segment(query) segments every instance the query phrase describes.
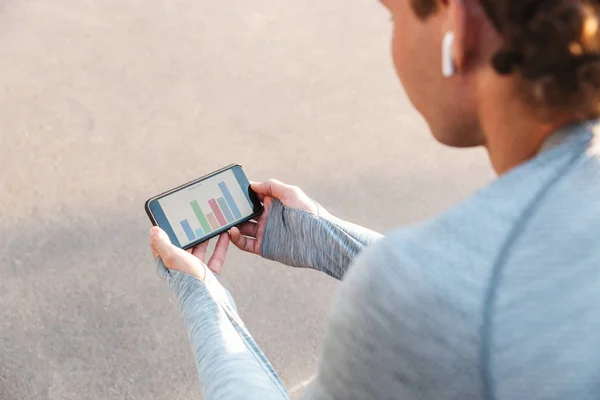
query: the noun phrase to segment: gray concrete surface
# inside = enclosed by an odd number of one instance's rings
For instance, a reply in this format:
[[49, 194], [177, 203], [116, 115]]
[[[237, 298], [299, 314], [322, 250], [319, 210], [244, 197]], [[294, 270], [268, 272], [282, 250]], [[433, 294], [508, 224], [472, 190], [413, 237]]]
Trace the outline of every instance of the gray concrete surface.
[[[51, 1], [13, 0], [4, 4], [0, 25], [0, 399], [199, 399], [199, 390], [182, 320], [167, 288], [154, 274], [146, 236], [149, 224], [142, 207], [147, 197], [232, 162], [242, 163], [253, 180], [275, 177], [298, 185], [340, 217], [383, 231], [426, 218], [468, 195], [492, 176], [483, 151], [450, 150], [434, 143], [421, 119], [411, 108], [395, 78], [388, 53], [391, 26], [385, 11], [373, 0], [283, 1], [267, 0], [59, 0]], [[237, 299], [242, 315], [296, 397], [314, 372], [328, 309], [338, 283], [318, 273], [292, 269], [231, 250], [224, 279]]]

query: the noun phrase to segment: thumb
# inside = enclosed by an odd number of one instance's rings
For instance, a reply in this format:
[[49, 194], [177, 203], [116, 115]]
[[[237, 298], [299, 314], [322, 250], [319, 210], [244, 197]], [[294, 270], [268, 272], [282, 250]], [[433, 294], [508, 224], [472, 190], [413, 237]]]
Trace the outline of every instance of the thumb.
[[176, 270], [198, 278], [204, 281], [206, 274], [205, 267], [201, 260], [189, 253], [171, 244], [169, 237], [162, 229], [155, 227], [150, 230], [150, 245], [155, 258], [160, 257], [166, 267], [171, 270]]
[[253, 182], [250, 187], [259, 195], [272, 197], [276, 198], [280, 200], [284, 197], [286, 191], [291, 187], [275, 179], [271, 179], [264, 182]]
[[168, 236], [161, 228], [157, 227], [153, 227], [150, 231], [149, 235], [151, 239], [150, 243], [153, 255], [155, 259], [160, 256], [164, 262], [172, 250], [172, 245]]

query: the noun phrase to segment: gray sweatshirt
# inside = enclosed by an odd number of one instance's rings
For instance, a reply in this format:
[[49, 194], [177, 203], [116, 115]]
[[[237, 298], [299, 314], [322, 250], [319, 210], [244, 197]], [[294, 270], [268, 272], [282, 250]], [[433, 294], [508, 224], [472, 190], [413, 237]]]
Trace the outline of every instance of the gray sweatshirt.
[[[600, 157], [593, 131], [598, 129], [596, 122], [562, 129], [553, 135], [538, 156], [499, 178], [467, 200], [431, 220], [391, 232], [387, 237], [337, 219], [321, 210], [320, 216], [285, 207], [275, 200], [270, 211], [261, 251], [262, 256], [296, 267], [318, 269], [343, 282], [332, 307], [316, 378], [302, 397], [307, 400], [392, 399], [562, 399], [600, 399], [600, 179]], [[198, 370], [202, 393], [206, 400], [262, 400], [290, 398], [283, 385], [237, 314], [233, 300], [212, 273], [205, 282], [177, 272], [166, 270], [159, 258], [157, 266], [160, 275], [168, 281], [181, 305]]]

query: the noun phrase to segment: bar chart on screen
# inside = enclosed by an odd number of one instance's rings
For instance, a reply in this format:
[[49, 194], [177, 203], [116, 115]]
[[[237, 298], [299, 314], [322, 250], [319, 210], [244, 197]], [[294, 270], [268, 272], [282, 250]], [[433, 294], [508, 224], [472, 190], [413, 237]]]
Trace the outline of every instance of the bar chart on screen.
[[[179, 221], [189, 241], [193, 241], [236, 221], [231, 210], [234, 208], [239, 216], [239, 212], [237, 206], [231, 195], [228, 195], [230, 201], [228, 203], [225, 197], [213, 198], [208, 200], [206, 206], [212, 212], [204, 213], [203, 209], [198, 200], [194, 200], [189, 203], [190, 208], [195, 216], [200, 227], [200, 229], [192, 230], [189, 219]], [[219, 183], [220, 190], [229, 193], [226, 183]]]
[[250, 215], [254, 210], [246, 195], [233, 175], [222, 174], [211, 180], [204, 181], [194, 186], [171, 195], [161, 201], [163, 209], [181, 244], [191, 243], [209, 235], [222, 228], [233, 224], [245, 215]]

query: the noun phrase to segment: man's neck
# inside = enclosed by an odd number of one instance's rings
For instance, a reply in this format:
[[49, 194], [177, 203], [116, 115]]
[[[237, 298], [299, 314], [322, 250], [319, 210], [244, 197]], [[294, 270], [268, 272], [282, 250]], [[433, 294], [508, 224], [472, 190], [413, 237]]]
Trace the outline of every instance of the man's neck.
[[512, 169], [536, 156], [542, 148], [546, 140], [559, 128], [569, 123], [573, 118], [566, 118], [558, 119], [551, 123], [543, 123], [521, 108], [516, 110], [506, 109], [506, 113], [497, 113], [491, 118], [483, 119], [483, 128], [486, 138], [486, 146], [492, 166], [499, 176], [504, 174]]

